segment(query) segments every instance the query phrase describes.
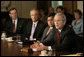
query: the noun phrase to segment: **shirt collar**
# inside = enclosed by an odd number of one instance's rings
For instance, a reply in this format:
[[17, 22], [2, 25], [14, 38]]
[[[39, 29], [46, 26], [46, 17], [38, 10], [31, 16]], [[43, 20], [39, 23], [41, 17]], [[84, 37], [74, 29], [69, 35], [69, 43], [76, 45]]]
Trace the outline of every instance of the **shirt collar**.
[[14, 19], [16, 20], [12, 19], [12, 22], [19, 20], [17, 19], [19, 18]]
[[35, 22], [33, 22], [33, 24], [37, 24], [39, 22], [37, 21]]
[[61, 29], [57, 30], [60, 32], [63, 30]]
[[50, 27], [50, 29], [53, 29], [53, 27]]

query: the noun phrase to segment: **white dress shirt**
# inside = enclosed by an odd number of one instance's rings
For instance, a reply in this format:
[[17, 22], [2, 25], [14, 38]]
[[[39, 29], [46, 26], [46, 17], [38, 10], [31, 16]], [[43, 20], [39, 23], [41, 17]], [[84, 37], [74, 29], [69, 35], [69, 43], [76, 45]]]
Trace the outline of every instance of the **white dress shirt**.
[[14, 19], [12, 19], [13, 24], [14, 22], [15, 20], [15, 31], [17, 27], [18, 18]]
[[50, 29], [53, 29], [53, 27], [50, 27]]
[[[31, 34], [33, 30], [33, 26], [35, 23], [35, 30], [38, 23], [38, 20], [37, 22], [33, 22], [32, 27]], [[32, 35], [30, 35], [30, 38], [32, 38]], [[35, 32], [35, 31], [34, 30], [34, 32]]]

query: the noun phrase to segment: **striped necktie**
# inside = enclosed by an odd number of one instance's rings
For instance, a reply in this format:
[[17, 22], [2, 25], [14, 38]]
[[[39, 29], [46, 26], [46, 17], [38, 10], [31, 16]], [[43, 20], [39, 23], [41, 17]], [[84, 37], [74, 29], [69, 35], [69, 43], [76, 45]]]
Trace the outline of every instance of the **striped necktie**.
[[15, 27], [15, 21], [14, 19], [13, 26], [13, 33], [15, 33], [16, 32]]

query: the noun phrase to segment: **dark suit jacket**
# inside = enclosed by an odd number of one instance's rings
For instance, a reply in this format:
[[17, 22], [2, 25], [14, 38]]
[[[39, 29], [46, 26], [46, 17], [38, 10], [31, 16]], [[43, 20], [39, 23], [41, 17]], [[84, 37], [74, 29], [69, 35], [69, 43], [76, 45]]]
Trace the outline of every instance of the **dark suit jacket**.
[[58, 31], [55, 27], [52, 32], [53, 33], [50, 33], [46, 39], [42, 42], [44, 45], [51, 46], [53, 50], [54, 49], [57, 51], [70, 51], [74, 50], [75, 51], [77, 46], [76, 45], [75, 38], [75, 34], [73, 30], [73, 29], [70, 28], [66, 26], [65, 25], [61, 32], [60, 39], [60, 45], [57, 45], [57, 33]]
[[[44, 31], [43, 34], [41, 41], [42, 43], [45, 39], [46, 38], [48, 37], [48, 35], [46, 35], [50, 27], [48, 26], [47, 26]], [[51, 33], [50, 31], [49, 35]], [[54, 27], [54, 26], [53, 25], [53, 27]], [[53, 29], [52, 28], [52, 30], [53, 30]]]
[[[41, 40], [41, 38], [43, 34], [43, 32], [46, 26], [44, 23], [39, 20], [36, 27], [33, 37], [37, 39], [37, 40]], [[28, 23], [25, 29], [25, 31], [23, 37], [25, 37], [29, 39], [31, 34], [32, 24], [33, 24], [32, 20], [28, 20]]]
[[7, 34], [7, 36], [11, 36], [17, 34], [22, 34], [24, 30], [23, 30], [26, 25], [26, 21], [24, 19], [18, 18], [16, 31], [17, 32], [13, 33], [13, 26], [12, 19], [8, 20], [6, 23], [6, 28], [5, 26], [6, 29], [5, 30]]
[[64, 13], [66, 17], [67, 21], [66, 22], [67, 25], [71, 25], [73, 20], [75, 20], [74, 16], [68, 13]]

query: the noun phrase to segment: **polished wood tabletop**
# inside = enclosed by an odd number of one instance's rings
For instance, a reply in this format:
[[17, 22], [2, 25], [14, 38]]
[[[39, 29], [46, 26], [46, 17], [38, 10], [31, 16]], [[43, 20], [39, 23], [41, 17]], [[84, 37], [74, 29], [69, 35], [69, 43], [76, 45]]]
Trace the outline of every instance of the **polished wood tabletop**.
[[[29, 48], [29, 46], [28, 45], [24, 46], [25, 45], [18, 44], [14, 41], [12, 42], [8, 42], [5, 40], [1, 40], [1, 56], [40, 56], [38, 55], [42, 52], [38, 51], [36, 51], [32, 53], [28, 53], [28, 52], [21, 51], [22, 48]], [[52, 52], [53, 55], [48, 54], [50, 55], [48, 56], [57, 56], [64, 55], [71, 54], [71, 52], [56, 52], [55, 50], [55, 54]], [[46, 51], [49, 52], [51, 51]]]

